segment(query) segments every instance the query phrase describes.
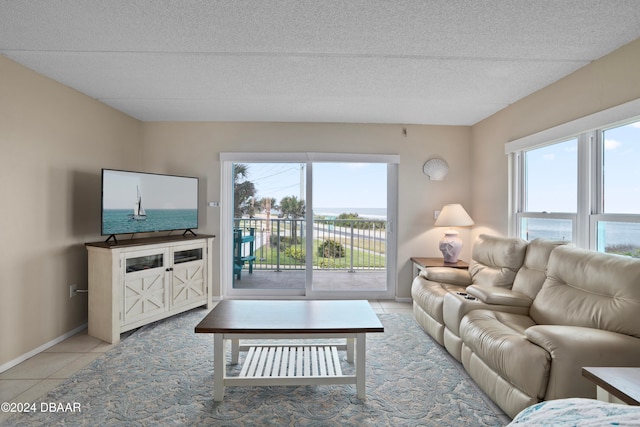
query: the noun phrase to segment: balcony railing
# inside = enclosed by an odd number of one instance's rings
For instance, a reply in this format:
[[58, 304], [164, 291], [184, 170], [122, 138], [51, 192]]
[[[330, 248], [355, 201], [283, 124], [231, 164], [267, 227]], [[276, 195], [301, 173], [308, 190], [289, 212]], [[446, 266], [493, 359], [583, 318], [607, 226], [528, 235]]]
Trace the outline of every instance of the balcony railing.
[[[386, 265], [386, 222], [379, 220], [357, 219], [314, 219], [312, 233], [307, 233], [305, 221], [301, 219], [282, 219], [236, 218], [234, 222], [236, 229], [240, 229], [244, 235], [249, 235], [252, 228], [254, 235], [253, 247], [255, 259], [252, 269], [277, 271], [290, 270], [305, 270], [307, 257], [306, 242], [307, 234], [313, 238], [313, 268], [327, 270], [346, 270], [352, 272], [364, 270], [384, 270]], [[244, 256], [249, 256], [250, 245], [245, 243], [241, 249]]]

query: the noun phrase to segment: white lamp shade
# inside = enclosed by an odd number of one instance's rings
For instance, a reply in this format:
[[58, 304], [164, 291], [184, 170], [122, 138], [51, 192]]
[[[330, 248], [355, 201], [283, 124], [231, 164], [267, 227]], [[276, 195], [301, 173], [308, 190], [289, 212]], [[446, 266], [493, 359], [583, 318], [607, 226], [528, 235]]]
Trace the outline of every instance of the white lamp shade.
[[456, 226], [469, 226], [474, 225], [474, 222], [462, 206], [461, 204], [447, 204], [442, 209], [438, 217], [435, 222], [435, 226], [451, 227]]
[[[443, 207], [440, 214], [435, 222], [435, 226], [451, 227], [462, 226], [469, 226], [474, 225], [474, 221], [460, 204], [448, 204]], [[446, 231], [444, 236], [440, 241], [439, 248], [443, 255], [444, 263], [456, 263], [463, 246], [463, 242], [458, 236], [458, 232], [452, 229]]]

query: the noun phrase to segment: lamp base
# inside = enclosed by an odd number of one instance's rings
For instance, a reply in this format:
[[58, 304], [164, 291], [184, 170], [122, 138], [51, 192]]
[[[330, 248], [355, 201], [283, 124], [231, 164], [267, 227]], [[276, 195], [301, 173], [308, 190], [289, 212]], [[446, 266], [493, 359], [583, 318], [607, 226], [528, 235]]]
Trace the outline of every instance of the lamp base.
[[446, 263], [456, 263], [463, 246], [462, 240], [458, 237], [458, 233], [454, 230], [449, 230], [445, 232], [445, 236], [441, 239], [439, 244], [439, 248], [443, 255], [444, 261]]

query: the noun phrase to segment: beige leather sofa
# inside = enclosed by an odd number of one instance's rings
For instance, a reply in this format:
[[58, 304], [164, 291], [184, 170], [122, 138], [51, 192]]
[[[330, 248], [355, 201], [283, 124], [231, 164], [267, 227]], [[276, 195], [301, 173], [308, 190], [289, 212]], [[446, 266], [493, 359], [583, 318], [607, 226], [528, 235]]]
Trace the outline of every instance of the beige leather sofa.
[[477, 284], [473, 284], [465, 288], [466, 298], [459, 295], [450, 293], [445, 295], [443, 304], [444, 332], [444, 344], [447, 349], [457, 360], [462, 361], [461, 357], [462, 341], [460, 337], [459, 327], [463, 317], [470, 311], [480, 309], [486, 309], [517, 314], [527, 314], [534, 299], [541, 288], [546, 278], [546, 268], [551, 251], [567, 242], [536, 239], [527, 245], [524, 260], [516, 274], [510, 289], [503, 286], [489, 286]]
[[427, 332], [439, 343], [444, 346], [445, 325], [443, 308], [446, 295], [455, 296], [459, 299], [465, 299], [457, 293], [464, 293], [469, 285], [474, 285], [478, 287], [498, 287], [511, 288], [516, 275], [523, 263], [528, 243], [520, 238], [503, 238], [486, 235], [479, 235], [472, 248], [472, 258], [470, 262], [468, 271], [447, 267], [435, 267], [424, 270], [414, 279], [412, 286], [413, 312], [415, 318], [422, 328]]
[[[521, 242], [481, 235], [473, 250], [467, 286], [462, 281], [463, 274], [429, 269], [414, 280], [412, 291], [414, 298], [414, 314], [419, 324], [460, 361], [473, 379], [508, 415], [513, 416], [526, 407], [543, 400], [571, 397], [595, 397], [595, 386], [581, 376], [582, 366], [640, 366], [640, 260], [578, 249], [539, 239], [525, 245], [521, 264], [514, 273], [511, 290], [507, 283], [512, 268], [495, 266], [506, 264], [501, 249], [512, 245], [514, 253], [520, 254], [523, 249]], [[481, 269], [495, 273], [497, 287], [474, 278]], [[455, 284], [438, 282], [448, 275], [457, 279]], [[488, 248], [500, 248], [492, 256], [481, 253]], [[488, 261], [495, 267], [475, 266]], [[437, 294], [442, 303], [437, 305]]]

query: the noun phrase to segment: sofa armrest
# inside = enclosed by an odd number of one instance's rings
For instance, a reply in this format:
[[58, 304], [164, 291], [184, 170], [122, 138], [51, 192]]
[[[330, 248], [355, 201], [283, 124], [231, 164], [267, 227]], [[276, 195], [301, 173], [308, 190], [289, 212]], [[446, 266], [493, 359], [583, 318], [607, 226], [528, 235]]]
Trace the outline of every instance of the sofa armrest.
[[487, 304], [512, 306], [521, 307], [530, 307], [533, 301], [533, 300], [526, 295], [522, 293], [501, 287], [484, 287], [475, 285], [471, 285], [466, 288], [467, 293], [477, 298], [481, 301]]
[[640, 366], [640, 338], [604, 330], [576, 326], [556, 325], [537, 325], [529, 328], [524, 332], [528, 340], [548, 351], [553, 359], [561, 359], [568, 356], [574, 361], [585, 359], [591, 360], [597, 364], [589, 366], [606, 366], [601, 363], [608, 363], [612, 366]]
[[430, 281], [464, 286], [468, 286], [473, 282], [470, 274], [467, 270], [449, 267], [430, 267], [421, 271], [419, 275]]
[[526, 338], [531, 342], [547, 350], [551, 356], [552, 360], [551, 368], [545, 400], [570, 397], [586, 397], [595, 398], [595, 385], [582, 377], [581, 370], [583, 366], [621, 366], [636, 367], [640, 366], [640, 338], [604, 330], [574, 326], [554, 325], [537, 325], [529, 328], [525, 331]]

